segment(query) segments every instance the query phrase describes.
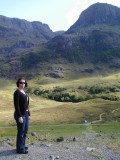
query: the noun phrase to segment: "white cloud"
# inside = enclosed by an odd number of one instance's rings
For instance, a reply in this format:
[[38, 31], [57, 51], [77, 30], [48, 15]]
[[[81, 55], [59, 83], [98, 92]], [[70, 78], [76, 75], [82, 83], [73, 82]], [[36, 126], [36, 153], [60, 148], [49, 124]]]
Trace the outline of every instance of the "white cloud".
[[67, 28], [73, 24], [74, 24], [77, 19], [78, 19], [80, 11], [79, 10], [76, 6], [75, 8], [73, 8], [68, 12], [66, 16], [67, 20], [67, 23], [66, 28]]
[[75, 0], [75, 4], [73, 5], [73, 9], [72, 7], [67, 13], [66, 16], [67, 22], [66, 26], [66, 30], [72, 25], [76, 22], [79, 17], [79, 16], [83, 10], [84, 10], [90, 6], [91, 5], [98, 2], [111, 4], [116, 6], [120, 7], [120, 0]]

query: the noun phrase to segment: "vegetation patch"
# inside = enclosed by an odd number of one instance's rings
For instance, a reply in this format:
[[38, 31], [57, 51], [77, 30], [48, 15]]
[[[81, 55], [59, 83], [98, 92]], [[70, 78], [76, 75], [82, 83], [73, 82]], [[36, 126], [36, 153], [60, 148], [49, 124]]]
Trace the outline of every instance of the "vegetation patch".
[[[56, 87], [52, 90], [45, 90], [37, 88], [28, 88], [27, 91], [28, 94], [33, 94], [37, 96], [41, 96], [45, 98], [61, 102], [71, 102], [76, 103], [89, 100], [91, 99], [100, 98], [105, 99], [103, 100], [119, 101], [120, 99], [119, 97], [115, 95], [111, 95], [111, 93], [119, 92], [119, 88], [117, 87], [107, 87], [96, 85], [98, 86], [93, 86], [89, 88], [90, 87], [78, 87], [78, 89], [70, 91], [69, 92], [66, 88]], [[83, 94], [84, 92], [86, 94]], [[82, 92], [83, 90], [83, 93]]]

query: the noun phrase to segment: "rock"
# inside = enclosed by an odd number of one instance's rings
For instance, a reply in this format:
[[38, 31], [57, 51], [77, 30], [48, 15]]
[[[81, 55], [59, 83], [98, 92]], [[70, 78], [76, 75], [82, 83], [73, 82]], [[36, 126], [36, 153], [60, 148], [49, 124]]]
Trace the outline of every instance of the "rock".
[[42, 141], [39, 137], [38, 141]]
[[15, 139], [9, 138], [6, 140], [5, 141], [8, 145], [13, 146], [13, 142], [14, 140]]
[[45, 147], [51, 147], [52, 144], [49, 144], [43, 143], [41, 144], [40, 145], [40, 146]]
[[95, 150], [95, 148], [93, 148], [87, 147], [86, 150], [90, 152], [96, 151]]
[[56, 159], [59, 159], [61, 157], [57, 156]]
[[61, 142], [65, 140], [64, 139], [63, 137], [60, 137], [56, 139], [57, 142]]
[[51, 160], [55, 160], [55, 158], [52, 154], [49, 158]]
[[97, 134], [96, 137], [101, 137], [103, 135], [101, 134]]
[[73, 141], [76, 141], [76, 137], [75, 138], [74, 136]]
[[7, 141], [11, 141], [11, 139], [9, 138], [7, 138]]
[[36, 132], [31, 132], [32, 137], [33, 136], [37, 136]]
[[31, 145], [34, 145], [34, 143], [31, 143]]
[[10, 145], [5, 141], [1, 141], [0, 144], [0, 146], [5, 147], [10, 147]]
[[111, 136], [111, 139], [117, 139], [113, 136]]

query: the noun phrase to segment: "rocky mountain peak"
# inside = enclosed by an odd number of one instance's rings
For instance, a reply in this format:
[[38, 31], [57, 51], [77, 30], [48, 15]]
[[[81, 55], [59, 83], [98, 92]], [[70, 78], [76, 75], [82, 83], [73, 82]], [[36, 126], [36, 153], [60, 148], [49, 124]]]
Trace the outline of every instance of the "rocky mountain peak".
[[1, 26], [8, 29], [13, 29], [13, 30], [31, 33], [32, 32], [36, 32], [36, 31], [42, 34], [49, 35], [51, 35], [47, 37], [53, 37], [54, 35], [54, 34], [47, 24], [41, 23], [43, 22], [36, 21], [30, 22], [26, 20], [22, 19], [14, 18], [10, 18], [0, 15], [0, 26]]
[[78, 27], [93, 25], [101, 24], [118, 25], [120, 25], [120, 8], [117, 7], [106, 3], [96, 3], [92, 5], [82, 12], [79, 18], [76, 23], [72, 26], [70, 28], [68, 31], [74, 29]]

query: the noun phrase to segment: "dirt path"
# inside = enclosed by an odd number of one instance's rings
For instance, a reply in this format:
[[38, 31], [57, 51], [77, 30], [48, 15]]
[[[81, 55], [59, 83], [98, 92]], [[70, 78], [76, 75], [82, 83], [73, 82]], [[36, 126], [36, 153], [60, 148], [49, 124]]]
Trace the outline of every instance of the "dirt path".
[[[99, 120], [90, 122], [89, 124], [94, 124], [95, 123], [102, 122], [102, 116], [106, 113], [101, 113], [99, 116]], [[119, 110], [120, 108], [118, 108], [111, 111], [112, 115], [114, 112]]]
[[116, 108], [118, 109], [114, 109], [111, 113], [115, 113], [114, 112], [119, 110], [120, 108]]

